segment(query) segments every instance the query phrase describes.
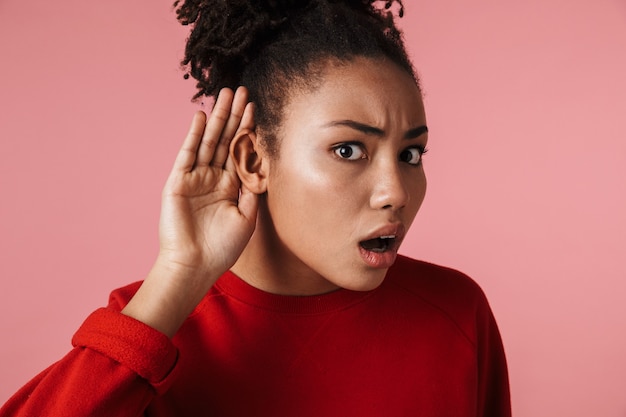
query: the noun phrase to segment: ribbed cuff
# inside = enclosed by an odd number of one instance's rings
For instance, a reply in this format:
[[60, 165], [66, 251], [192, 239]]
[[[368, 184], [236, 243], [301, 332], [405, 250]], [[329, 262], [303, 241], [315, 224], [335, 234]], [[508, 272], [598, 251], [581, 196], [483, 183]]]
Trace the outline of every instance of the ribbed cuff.
[[132, 370], [151, 384], [158, 394], [162, 394], [169, 389], [174, 379], [178, 353], [176, 348], [168, 337], [162, 333], [135, 319], [108, 308], [100, 308], [94, 312], [85, 320], [72, 339], [72, 344], [76, 347], [84, 347], [92, 349], [116, 361]]

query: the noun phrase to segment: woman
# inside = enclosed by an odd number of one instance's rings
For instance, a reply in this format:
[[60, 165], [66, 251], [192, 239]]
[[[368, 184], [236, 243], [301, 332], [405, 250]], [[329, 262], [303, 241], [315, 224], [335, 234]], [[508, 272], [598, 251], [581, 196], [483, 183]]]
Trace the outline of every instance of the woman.
[[159, 255], [146, 280], [112, 292], [109, 306], [92, 313], [73, 337], [74, 350], [30, 382], [0, 410], [0, 416], [190, 416], [194, 415], [243, 416], [369, 415], [374, 416], [510, 416], [506, 365], [499, 334], [485, 297], [475, 283], [459, 272], [398, 256], [397, 251], [425, 196], [426, 182], [422, 162], [428, 132], [419, 85], [391, 15], [367, 1], [247, 2], [242, 0], [205, 2], [188, 0], [176, 5], [180, 22], [193, 25], [183, 63], [198, 82], [198, 96], [217, 96], [211, 116], [196, 114], [163, 191]]

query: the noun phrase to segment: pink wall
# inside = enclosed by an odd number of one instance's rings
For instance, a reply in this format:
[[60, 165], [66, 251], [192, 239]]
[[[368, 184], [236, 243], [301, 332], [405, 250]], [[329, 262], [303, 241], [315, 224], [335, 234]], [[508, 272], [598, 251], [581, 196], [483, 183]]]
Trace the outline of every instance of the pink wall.
[[[485, 288], [500, 324], [509, 358], [515, 416], [521, 417], [586, 416], [622, 417], [626, 416], [626, 157], [626, 5], [622, 0], [430, 1], [407, 0], [406, 37], [423, 80], [431, 135], [431, 152], [428, 156], [429, 195], [403, 251], [413, 256], [456, 267], [472, 275]], [[88, 313], [105, 302], [110, 289], [143, 277], [155, 256], [160, 190], [195, 105], [188, 103], [194, 86], [183, 80], [176, 64], [182, 55], [185, 31], [177, 26], [168, 1], [37, 1], [3, 0], [0, 4], [0, 318], [0, 402], [70, 347], [70, 336]]]

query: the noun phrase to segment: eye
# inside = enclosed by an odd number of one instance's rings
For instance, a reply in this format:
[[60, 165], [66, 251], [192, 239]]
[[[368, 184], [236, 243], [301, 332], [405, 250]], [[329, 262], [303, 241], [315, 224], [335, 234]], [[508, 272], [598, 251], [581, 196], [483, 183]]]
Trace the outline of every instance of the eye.
[[363, 159], [365, 156], [361, 146], [359, 144], [351, 143], [344, 143], [346, 144], [341, 144], [334, 147], [334, 153], [339, 157], [343, 159], [350, 160], [354, 160]]
[[412, 165], [419, 165], [422, 159], [422, 155], [426, 153], [427, 150], [421, 147], [413, 147], [405, 149], [401, 152], [399, 157], [400, 161], [405, 162]]

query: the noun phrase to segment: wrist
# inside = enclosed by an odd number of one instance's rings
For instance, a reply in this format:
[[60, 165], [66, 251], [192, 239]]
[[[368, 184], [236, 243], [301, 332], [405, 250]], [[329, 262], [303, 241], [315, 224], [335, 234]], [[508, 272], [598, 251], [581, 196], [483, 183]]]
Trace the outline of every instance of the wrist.
[[178, 329], [199, 303], [213, 284], [221, 274], [211, 272], [206, 269], [202, 270], [175, 262], [171, 262], [168, 258], [159, 256], [153, 267], [137, 292], [124, 309], [122, 313], [141, 321], [171, 337], [175, 334]]

